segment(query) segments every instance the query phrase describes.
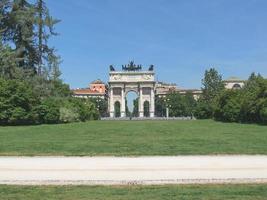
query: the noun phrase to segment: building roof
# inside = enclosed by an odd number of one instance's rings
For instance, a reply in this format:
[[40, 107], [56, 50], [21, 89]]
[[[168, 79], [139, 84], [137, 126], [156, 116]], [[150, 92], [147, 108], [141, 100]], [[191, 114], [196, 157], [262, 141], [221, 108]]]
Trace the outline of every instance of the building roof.
[[225, 80], [223, 81], [226, 82], [243, 82], [245, 81], [237, 77], [230, 77]]
[[96, 80], [90, 83], [93, 84], [106, 84], [104, 82], [99, 79]]
[[167, 83], [159, 81], [156, 82], [157, 85], [168, 86], [177, 86], [177, 84], [175, 83]]
[[187, 92], [195, 94], [201, 94], [202, 92], [202, 90], [200, 89], [183, 89], [178, 91], [181, 92], [187, 93]]
[[106, 93], [101, 93], [98, 91], [94, 91], [89, 88], [85, 88], [81, 89], [76, 89], [72, 90], [75, 95], [103, 95]]

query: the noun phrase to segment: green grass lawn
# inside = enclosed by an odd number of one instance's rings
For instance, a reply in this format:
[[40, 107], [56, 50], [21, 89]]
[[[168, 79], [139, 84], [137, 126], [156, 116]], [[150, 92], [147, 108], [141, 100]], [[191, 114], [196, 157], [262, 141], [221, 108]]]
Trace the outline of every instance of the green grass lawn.
[[70, 155], [82, 156], [87, 155], [91, 156], [100, 155], [130, 156], [151, 155], [185, 155], [200, 154], [204, 155], [217, 154], [267, 154], [267, 126], [254, 125], [231, 123], [222, 123], [209, 120], [198, 120], [194, 121], [94, 121], [83, 123], [52, 125], [9, 127], [0, 127], [0, 155], [63, 155], [72, 156]]
[[262, 200], [267, 199], [267, 185], [179, 185], [169, 185], [167, 186], [59, 186], [61, 187], [53, 186], [0, 186], [0, 196], [1, 200], [52, 200], [56, 199], [65, 200], [134, 200], [171, 200], [175, 199], [194, 200], [229, 200], [227, 199], [236, 200]]

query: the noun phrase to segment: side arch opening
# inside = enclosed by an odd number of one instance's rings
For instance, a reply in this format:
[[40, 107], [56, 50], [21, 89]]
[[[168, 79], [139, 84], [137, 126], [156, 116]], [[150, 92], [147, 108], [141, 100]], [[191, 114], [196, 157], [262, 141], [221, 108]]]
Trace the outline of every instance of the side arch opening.
[[121, 117], [121, 105], [119, 101], [116, 101], [114, 104], [115, 116], [116, 118]]
[[150, 105], [148, 101], [145, 101], [143, 107], [144, 105], [144, 117], [150, 117], [150, 111], [149, 113], [150, 108], [149, 110]]

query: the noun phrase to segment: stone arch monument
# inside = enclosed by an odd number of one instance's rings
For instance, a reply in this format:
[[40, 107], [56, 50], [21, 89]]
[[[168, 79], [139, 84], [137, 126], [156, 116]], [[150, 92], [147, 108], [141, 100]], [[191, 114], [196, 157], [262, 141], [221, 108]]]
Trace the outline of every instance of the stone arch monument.
[[149, 101], [149, 116], [154, 118], [155, 106], [155, 78], [154, 67], [152, 64], [147, 71], [143, 71], [141, 65], [135, 65], [132, 60], [128, 65], [123, 65], [121, 71], [116, 71], [112, 65], [110, 66], [109, 79], [109, 97], [108, 106], [110, 117], [115, 117], [115, 103], [118, 102], [120, 103], [120, 117], [126, 117], [126, 105], [125, 105], [127, 93], [131, 91], [135, 92], [138, 97], [138, 107], [139, 117], [144, 117], [144, 103]]

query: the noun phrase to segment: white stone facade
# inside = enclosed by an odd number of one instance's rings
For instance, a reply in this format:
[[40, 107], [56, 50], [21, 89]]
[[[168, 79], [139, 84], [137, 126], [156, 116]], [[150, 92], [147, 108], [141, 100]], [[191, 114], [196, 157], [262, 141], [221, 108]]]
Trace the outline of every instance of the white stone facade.
[[225, 85], [225, 88], [228, 89], [240, 89], [245, 85], [245, 81], [243, 81], [239, 80], [241, 81], [224, 81]]
[[149, 104], [149, 113], [150, 117], [154, 117], [155, 109], [155, 73], [152, 71], [110, 71], [109, 76], [109, 109], [110, 117], [115, 117], [115, 103], [118, 102], [120, 103], [120, 109], [121, 117], [126, 117], [126, 107], [125, 103], [128, 92], [133, 91], [137, 94], [139, 100], [138, 105], [139, 113], [139, 117], [144, 117], [144, 103], [147, 101]]

